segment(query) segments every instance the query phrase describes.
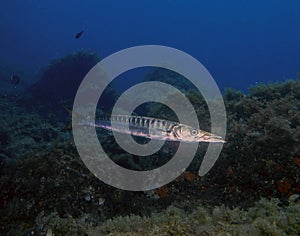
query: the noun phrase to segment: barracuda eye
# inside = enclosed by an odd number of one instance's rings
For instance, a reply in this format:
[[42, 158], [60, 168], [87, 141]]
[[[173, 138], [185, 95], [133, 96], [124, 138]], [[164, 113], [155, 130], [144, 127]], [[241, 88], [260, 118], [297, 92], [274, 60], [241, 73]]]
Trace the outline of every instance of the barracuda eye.
[[192, 130], [190, 131], [192, 132], [190, 132], [192, 136], [194, 136], [198, 135], [198, 130], [194, 130], [196, 129]]

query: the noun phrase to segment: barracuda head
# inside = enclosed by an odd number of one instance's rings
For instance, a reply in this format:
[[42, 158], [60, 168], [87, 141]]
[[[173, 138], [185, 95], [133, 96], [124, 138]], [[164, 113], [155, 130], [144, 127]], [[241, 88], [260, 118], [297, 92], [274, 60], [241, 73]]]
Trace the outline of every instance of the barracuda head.
[[178, 125], [173, 128], [174, 135], [181, 141], [184, 142], [208, 142], [221, 143], [225, 143], [226, 141], [221, 137], [211, 133], [198, 129], [196, 129], [190, 126], [184, 125]]

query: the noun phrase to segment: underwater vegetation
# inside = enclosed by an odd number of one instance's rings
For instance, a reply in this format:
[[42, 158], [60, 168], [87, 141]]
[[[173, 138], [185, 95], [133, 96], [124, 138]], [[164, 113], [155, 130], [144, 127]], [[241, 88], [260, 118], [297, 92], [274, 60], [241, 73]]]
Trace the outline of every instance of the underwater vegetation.
[[[169, 184], [159, 189], [143, 192], [128, 192], [108, 186], [100, 181], [85, 167], [78, 154], [70, 131], [62, 131], [66, 124], [56, 120], [57, 110], [48, 109], [46, 115], [40, 115], [37, 111], [24, 105], [24, 101], [12, 100], [1, 94], [0, 105], [1, 110], [0, 117], [0, 234], [7, 235], [169, 235], [300, 235], [300, 207], [299, 203], [300, 183], [300, 79], [280, 83], [260, 84], [250, 88], [249, 95], [229, 88], [225, 93], [224, 100], [227, 111], [228, 127], [226, 143], [216, 164], [204, 178], [196, 175], [206, 149], [207, 144], [200, 143], [197, 154], [185, 173]], [[62, 100], [72, 100], [75, 87], [70, 86], [70, 91], [66, 91], [66, 86], [71, 80], [67, 75], [55, 78], [49, 75], [60, 75], [55, 68], [59, 71], [79, 62], [82, 54], [72, 54], [61, 60], [54, 62], [41, 72], [41, 79], [29, 91], [35, 96], [43, 96], [42, 91], [50, 93], [40, 99], [40, 106], [53, 102], [60, 104]], [[114, 161], [132, 169], [142, 170], [151, 167], [152, 158], [141, 159], [123, 152], [108, 132], [103, 134], [101, 140], [105, 149]], [[203, 98], [186, 84], [183, 89], [194, 107], [199, 118], [200, 127], [209, 131], [210, 126], [208, 109]], [[147, 110], [147, 115], [164, 119], [173, 119], [169, 109], [159, 104], [155, 104]], [[160, 165], [164, 164], [176, 148], [176, 144], [169, 142], [153, 158]], [[178, 75], [160, 72], [158, 80], [176, 81]], [[57, 83], [64, 88], [54, 93]], [[90, 67], [96, 59], [92, 55], [93, 60], [88, 59]], [[48, 92], [43, 86], [50, 86]]]
[[[46, 232], [53, 235], [89, 235], [93, 236], [104, 235], [134, 235], [138, 236], [147, 235], [161, 235], [165, 236], [172, 235], [186, 235], [209, 236], [221, 235], [260, 236], [273, 236], [298, 235], [300, 231], [300, 203], [294, 203], [292, 200], [288, 207], [278, 207], [279, 203], [277, 199], [266, 200], [262, 199], [246, 211], [238, 208], [230, 209], [223, 205], [208, 209], [199, 202], [186, 202], [174, 204], [161, 212], [154, 212], [148, 217], [136, 215], [121, 216], [110, 219], [102, 223], [95, 227], [88, 223], [81, 222], [71, 217], [61, 218], [55, 213], [48, 216], [39, 215], [36, 222]], [[195, 209], [189, 210], [185, 210], [186, 205], [193, 205]]]
[[226, 177], [231, 179], [235, 186], [240, 186], [243, 193], [246, 194], [246, 189], [256, 189], [258, 195], [266, 197], [276, 196], [282, 199], [286, 198], [295, 193], [299, 194], [300, 190], [299, 167], [298, 161], [300, 154], [300, 113], [299, 109], [300, 89], [300, 84], [299, 80], [289, 80], [283, 83], [274, 83], [266, 85], [261, 84], [251, 88], [248, 96], [232, 90], [228, 90], [224, 96], [227, 110], [228, 120], [228, 146], [224, 149], [223, 156], [223, 168], [225, 167], [227, 171]]

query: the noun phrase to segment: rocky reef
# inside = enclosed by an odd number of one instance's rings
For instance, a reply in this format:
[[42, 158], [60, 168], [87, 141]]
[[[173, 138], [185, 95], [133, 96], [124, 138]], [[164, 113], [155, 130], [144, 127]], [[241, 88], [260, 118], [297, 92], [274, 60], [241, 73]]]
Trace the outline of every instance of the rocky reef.
[[[30, 87], [24, 97], [24, 101], [28, 106], [33, 105], [43, 111], [43, 113], [47, 113], [49, 109], [60, 111], [61, 104], [66, 104], [70, 105], [72, 104], [79, 86], [83, 79], [92, 67], [93, 67], [101, 60], [95, 53], [83, 51], [78, 51], [54, 60], [48, 65], [40, 70], [37, 76], [37, 82]], [[113, 86], [109, 85], [102, 94], [101, 99], [101, 104], [105, 104], [104, 110], [111, 107], [115, 100], [117, 93]]]
[[[300, 80], [295, 79], [280, 83], [261, 84], [250, 88], [249, 95], [232, 89], [227, 90], [224, 95], [228, 122], [227, 141], [217, 162], [207, 175], [200, 177], [196, 175], [206, 149], [207, 144], [200, 144], [196, 157], [185, 172], [177, 179], [160, 189], [144, 192], [133, 192], [123, 191], [106, 185], [90, 173], [81, 160], [76, 150], [70, 131], [62, 131], [66, 124], [55, 120], [56, 112], [50, 109], [45, 117], [28, 108], [24, 104], [1, 95], [0, 132], [0, 233], [4, 235], [227, 235], [300, 235], [300, 210], [299, 206], [300, 182]], [[149, 168], [150, 159], [142, 161], [134, 156], [122, 152], [108, 133], [101, 141], [108, 152], [117, 163], [137, 170]], [[199, 118], [200, 124], [206, 131], [210, 126], [208, 108], [200, 94], [186, 88], [186, 95], [194, 106]], [[174, 143], [169, 142], [162, 152], [154, 156], [160, 165], [167, 161], [170, 150], [174, 150]], [[168, 109], [158, 104], [147, 111], [149, 116], [160, 113], [162, 118], [170, 118]], [[44, 89], [45, 82], [39, 82], [32, 91]], [[46, 70], [45, 75], [53, 73], [51, 68], [60, 67], [55, 63]], [[58, 97], [57, 101], [72, 96], [71, 91], [67, 97]], [[62, 82], [58, 79], [53, 87]]]
[[53, 60], [50, 64], [40, 70], [38, 77], [40, 79], [29, 89], [32, 95], [44, 102], [56, 102], [69, 99], [74, 98], [80, 83], [89, 70], [100, 61], [100, 60], [96, 54], [80, 51], [68, 55], [58, 59]]

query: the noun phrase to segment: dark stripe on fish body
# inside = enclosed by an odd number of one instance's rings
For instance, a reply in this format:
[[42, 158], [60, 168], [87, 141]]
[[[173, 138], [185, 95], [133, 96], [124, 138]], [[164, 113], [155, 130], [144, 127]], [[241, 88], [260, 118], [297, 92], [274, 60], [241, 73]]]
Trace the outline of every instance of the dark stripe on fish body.
[[140, 126], [143, 126], [143, 118], [140, 118], [140, 123], [139, 121]]
[[146, 120], [146, 118], [143, 118], [143, 127], [147, 127]]
[[138, 118], [134, 117], [133, 120], [133, 124], [137, 126], [138, 125], [137, 120], [138, 122]]
[[149, 127], [149, 119], [145, 119], [145, 127]]
[[155, 128], [155, 124], [156, 122], [154, 118], [152, 121], [151, 119], [151, 128]]
[[172, 132], [173, 128], [176, 124], [171, 123], [167, 122], [167, 124], [166, 128], [167, 132]]
[[117, 115], [115, 116], [108, 116], [101, 119], [99, 120], [106, 121], [112, 121], [119, 122], [124, 124], [129, 123], [129, 125], [146, 129], [163, 129], [169, 132], [171, 131], [174, 126], [175, 125], [179, 123], [165, 120], [152, 118], [146, 117], [133, 116], [125, 115]]

